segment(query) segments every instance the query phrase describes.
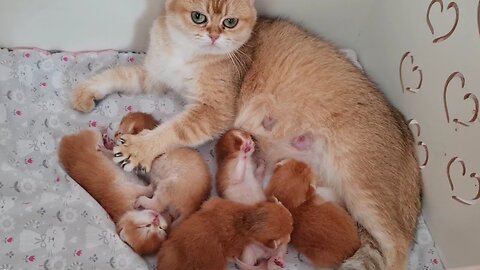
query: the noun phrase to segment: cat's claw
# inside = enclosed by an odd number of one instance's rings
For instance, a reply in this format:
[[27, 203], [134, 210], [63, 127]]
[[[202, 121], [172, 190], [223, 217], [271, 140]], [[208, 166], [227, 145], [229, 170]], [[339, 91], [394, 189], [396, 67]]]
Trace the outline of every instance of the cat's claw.
[[143, 173], [149, 173], [151, 165], [156, 156], [154, 151], [152, 149], [149, 139], [144, 135], [122, 135], [118, 140], [123, 144], [114, 147], [113, 150], [114, 156], [113, 161], [120, 165], [125, 171], [130, 172], [136, 169]]

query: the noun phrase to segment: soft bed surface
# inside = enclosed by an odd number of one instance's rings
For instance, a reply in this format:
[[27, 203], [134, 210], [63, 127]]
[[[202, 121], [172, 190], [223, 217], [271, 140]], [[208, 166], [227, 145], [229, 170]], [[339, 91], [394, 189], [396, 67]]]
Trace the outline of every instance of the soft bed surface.
[[[154, 258], [147, 260], [135, 254], [116, 234], [114, 224], [100, 205], [59, 167], [56, 149], [62, 135], [73, 133], [85, 128], [107, 126], [112, 135], [123, 115], [130, 111], [145, 111], [165, 121], [183, 109], [183, 102], [171, 93], [161, 96], [122, 96], [115, 94], [100, 102], [92, 113], [81, 114], [71, 109], [69, 103], [69, 93], [76, 83], [104, 69], [118, 65], [126, 65], [142, 61], [143, 54], [109, 52], [73, 54], [65, 53], [52, 54], [36, 50], [12, 50], [0, 49], [0, 269], [45, 269], [66, 270], [89, 269], [154, 269]], [[443, 269], [429, 232], [424, 222], [420, 219], [416, 240], [412, 247], [409, 269]], [[312, 269], [295, 250], [289, 249], [287, 269]], [[212, 142], [199, 148], [214, 173], [215, 169]]]

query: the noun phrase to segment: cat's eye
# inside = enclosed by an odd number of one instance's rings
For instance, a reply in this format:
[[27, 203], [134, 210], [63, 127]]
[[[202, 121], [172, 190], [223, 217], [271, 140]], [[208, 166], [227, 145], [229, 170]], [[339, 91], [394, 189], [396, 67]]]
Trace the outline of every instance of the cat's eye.
[[149, 225], [146, 225], [146, 227], [151, 227], [151, 224], [147, 224]]
[[197, 24], [202, 24], [206, 22], [207, 22], [207, 17], [203, 14], [199, 12], [193, 11], [191, 14], [192, 21]]
[[224, 20], [223, 23], [224, 26], [231, 29], [237, 26], [237, 25], [239, 21], [239, 19], [235, 18], [228, 18]]

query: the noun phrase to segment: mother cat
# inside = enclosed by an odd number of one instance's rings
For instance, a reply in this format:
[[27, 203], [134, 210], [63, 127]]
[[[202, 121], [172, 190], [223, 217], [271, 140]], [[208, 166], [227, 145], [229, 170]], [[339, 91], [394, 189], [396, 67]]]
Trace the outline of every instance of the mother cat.
[[[412, 137], [401, 114], [387, 103], [376, 87], [332, 46], [287, 22], [261, 19], [257, 22], [253, 0], [166, 0], [164, 14], [157, 19], [152, 27], [150, 45], [144, 64], [108, 70], [79, 85], [73, 92], [72, 102], [75, 109], [85, 112], [92, 110], [98, 100], [115, 91], [130, 93], [142, 93], [171, 88], [190, 102], [183, 113], [149, 133], [133, 136], [125, 135], [121, 137], [122, 145], [116, 148], [116, 160], [127, 170], [142, 168], [148, 171], [153, 159], [168, 149], [180, 146], [196, 146], [218, 136], [233, 125], [255, 134], [267, 166], [287, 157], [302, 160], [311, 165], [322, 180], [319, 184], [333, 188], [343, 200], [348, 209], [361, 226], [362, 247], [341, 269], [406, 269], [409, 245], [413, 237], [417, 217], [420, 211], [421, 177], [415, 156]], [[237, 119], [234, 118], [237, 99]]]

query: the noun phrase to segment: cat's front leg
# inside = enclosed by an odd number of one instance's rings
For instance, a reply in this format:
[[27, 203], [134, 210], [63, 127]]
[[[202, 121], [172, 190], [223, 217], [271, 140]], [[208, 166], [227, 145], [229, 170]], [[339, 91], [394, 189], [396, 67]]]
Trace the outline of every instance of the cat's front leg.
[[115, 91], [131, 94], [135, 94], [140, 93], [147, 89], [146, 84], [146, 73], [141, 65], [132, 65], [128, 66], [123, 66], [109, 69], [80, 84], [74, 88], [71, 98], [72, 107], [77, 110], [83, 112], [91, 112], [95, 106], [95, 101], [98, 101]]
[[[161, 125], [151, 131], [135, 135], [122, 135], [119, 139], [120, 144], [114, 148], [114, 160], [127, 171], [131, 171], [136, 168], [144, 171], [149, 172], [154, 159], [171, 149], [184, 146], [193, 147], [204, 143], [216, 137], [229, 128], [233, 121], [233, 104], [227, 100], [222, 106], [206, 105], [210, 103], [195, 104], [190, 105], [186, 111], [168, 122]], [[225, 104], [232, 104], [231, 106], [225, 106]]]

